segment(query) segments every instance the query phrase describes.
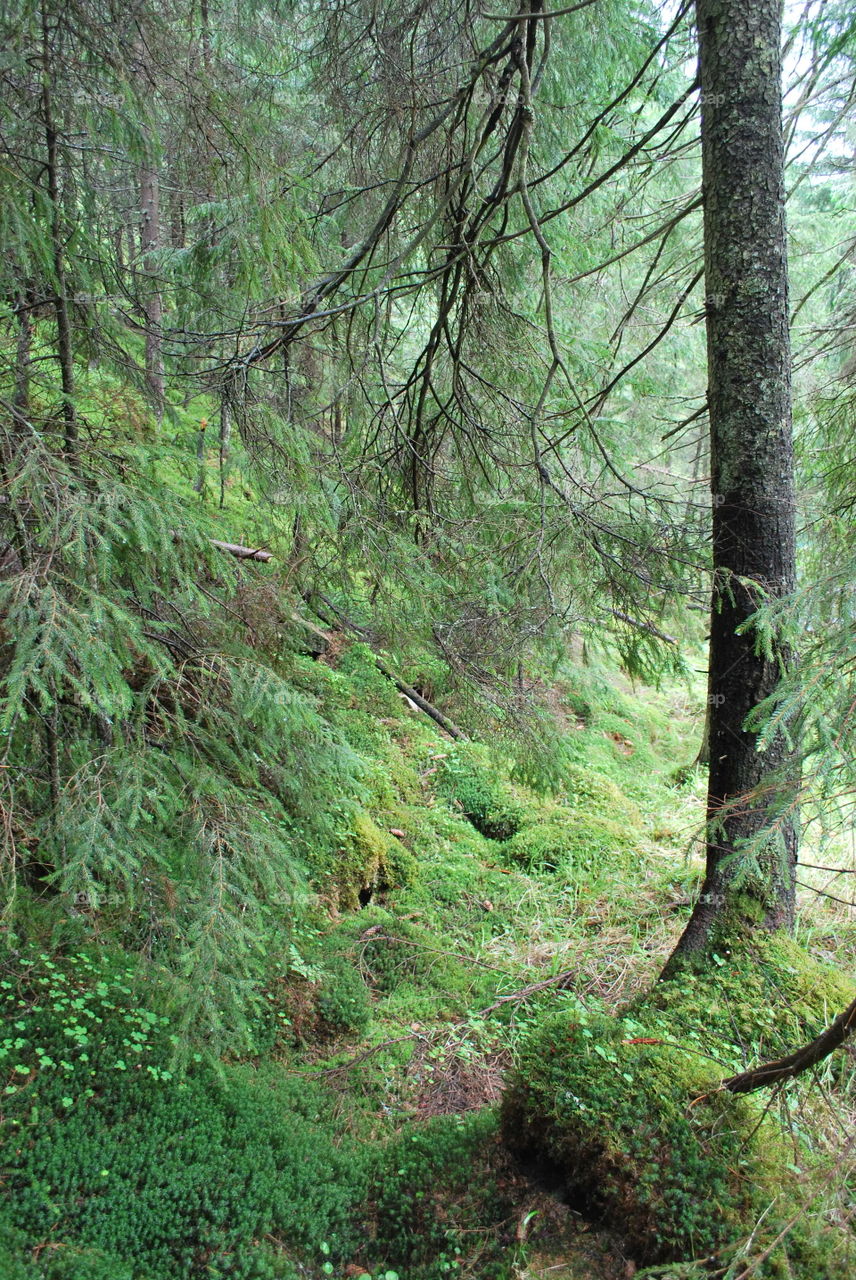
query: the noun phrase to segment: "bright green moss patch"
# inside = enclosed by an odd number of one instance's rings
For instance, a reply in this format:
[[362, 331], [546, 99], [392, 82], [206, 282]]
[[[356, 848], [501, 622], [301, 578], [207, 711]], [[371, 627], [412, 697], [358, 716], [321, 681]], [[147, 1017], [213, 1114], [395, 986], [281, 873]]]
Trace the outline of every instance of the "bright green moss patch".
[[500, 1142], [496, 1112], [488, 1110], [463, 1116], [440, 1116], [396, 1138], [382, 1154], [374, 1170], [369, 1194], [374, 1207], [375, 1251], [385, 1264], [394, 1265], [404, 1280], [436, 1280], [444, 1275], [477, 1275], [480, 1280], [502, 1280], [520, 1272], [513, 1265], [520, 1251], [514, 1247], [515, 1207], [507, 1155]]
[[659, 983], [634, 1006], [632, 1012], [653, 1025], [659, 1018], [676, 1033], [709, 1043], [713, 1040], [729, 1058], [735, 1054], [736, 1069], [750, 1064], [745, 1061], [746, 1046], [754, 1046], [754, 1053], [773, 1058], [785, 1054], [814, 1038], [853, 999], [854, 983], [844, 973], [812, 956], [785, 934], [767, 935], [759, 933], [748, 939], [730, 940], [724, 938], [703, 971], [688, 970], [667, 982]]
[[[5, 1059], [4, 1126], [0, 1145], [5, 1195], [14, 1207], [14, 1225], [30, 1243], [51, 1242], [33, 1275], [58, 1280], [185, 1280], [202, 1275], [247, 1280], [266, 1280], [287, 1274], [282, 1249], [313, 1253], [322, 1239], [339, 1257], [353, 1247], [366, 1180], [365, 1153], [338, 1133], [333, 1098], [311, 1080], [243, 1066], [224, 1066], [217, 1074], [200, 1060], [180, 1079], [172, 1071], [172, 1055], [178, 1040], [171, 1023], [135, 999], [128, 973], [111, 961], [83, 953], [56, 962], [48, 956], [7, 957], [2, 978]], [[0, 1247], [15, 1248], [20, 1239], [0, 1220]], [[262, 1241], [270, 1235], [283, 1243], [276, 1251]]]
[[548, 1020], [528, 1043], [504, 1103], [504, 1131], [512, 1148], [556, 1164], [571, 1196], [589, 1212], [621, 1224], [637, 1258], [651, 1262], [714, 1251], [733, 1236], [749, 1207], [740, 1171], [743, 1143], [758, 1117], [744, 1103], [717, 1093], [690, 1109], [693, 1096], [712, 1088], [711, 1074], [680, 1050], [642, 1044], [622, 1020], [557, 1017]]
[[642, 815], [636, 802], [628, 798], [612, 778], [570, 763], [563, 772], [562, 798], [572, 808], [617, 821], [621, 821], [639, 827], [642, 823]]

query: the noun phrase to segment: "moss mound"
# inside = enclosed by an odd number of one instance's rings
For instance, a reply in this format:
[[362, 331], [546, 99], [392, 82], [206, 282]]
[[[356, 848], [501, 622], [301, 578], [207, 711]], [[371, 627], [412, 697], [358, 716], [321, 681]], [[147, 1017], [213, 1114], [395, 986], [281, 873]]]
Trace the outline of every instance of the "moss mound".
[[601, 815], [555, 810], [547, 820], [526, 824], [508, 841], [507, 852], [510, 859], [528, 872], [541, 873], [563, 872], [571, 882], [580, 881], [597, 888], [601, 873], [613, 872], [625, 864], [634, 847], [633, 833], [616, 821]]
[[686, 970], [667, 982], [661, 982], [632, 1005], [629, 1012], [643, 1018], [649, 1028], [661, 1026], [678, 1039], [715, 1044], [711, 1051], [738, 1070], [750, 1065], [745, 1059], [745, 1046], [752, 1044], [764, 1059], [779, 1056], [814, 1038], [854, 997], [854, 982], [839, 970], [811, 956], [791, 938], [781, 934], [758, 935], [729, 942], [723, 940], [705, 971]]
[[809, 959], [790, 941], [773, 938], [760, 943], [764, 961], [748, 945], [722, 960], [711, 979], [662, 984], [620, 1019], [576, 1013], [553, 1016], [535, 1031], [525, 1046], [503, 1102], [503, 1131], [508, 1145], [523, 1158], [547, 1163], [578, 1207], [622, 1234], [629, 1253], [642, 1265], [686, 1263], [703, 1257], [725, 1267], [752, 1238], [753, 1276], [810, 1280], [852, 1276], [856, 1257], [852, 1233], [826, 1227], [813, 1205], [810, 1155], [794, 1150], [794, 1134], [786, 1134], [763, 1094], [737, 1098], [718, 1087], [722, 1078], [744, 1065], [740, 1043], [758, 1042], [759, 1019], [769, 1007], [771, 1053], [822, 1027], [828, 1002], [841, 998], [847, 982]]
[[410, 882], [417, 873], [416, 860], [401, 840], [381, 828], [367, 812], [358, 810], [353, 815], [336, 848], [321, 851], [314, 860], [313, 871], [315, 879], [340, 911], [354, 911], [367, 904], [376, 895]]
[[597, 1217], [620, 1223], [639, 1260], [650, 1263], [713, 1252], [735, 1236], [751, 1207], [744, 1189], [749, 1155], [741, 1148], [759, 1119], [751, 1104], [717, 1092], [690, 1108], [693, 1097], [712, 1087], [711, 1073], [679, 1049], [643, 1043], [624, 1020], [575, 1018], [561, 1015], [547, 1021], [528, 1044], [504, 1102], [503, 1125], [508, 1143], [523, 1155], [545, 1157], [557, 1167], [572, 1198]]
[[475, 743], [457, 743], [444, 755], [438, 774], [438, 789], [472, 824], [483, 836], [500, 841], [508, 840], [519, 830], [525, 820], [526, 804], [517, 791], [497, 770], [496, 764], [486, 749]]

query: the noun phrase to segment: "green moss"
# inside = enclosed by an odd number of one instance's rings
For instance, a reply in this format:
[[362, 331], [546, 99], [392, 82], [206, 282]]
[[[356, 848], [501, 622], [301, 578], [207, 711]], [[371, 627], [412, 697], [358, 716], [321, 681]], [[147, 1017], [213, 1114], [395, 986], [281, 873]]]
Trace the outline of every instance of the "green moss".
[[378, 1159], [371, 1185], [376, 1243], [370, 1247], [382, 1267], [390, 1266], [408, 1280], [435, 1280], [444, 1275], [477, 1275], [482, 1280], [501, 1280], [520, 1273], [515, 1265], [520, 1251], [514, 1247], [515, 1209], [506, 1189], [509, 1185], [507, 1158], [499, 1141], [496, 1112], [489, 1110], [464, 1116], [439, 1116], [393, 1140]]
[[472, 743], [456, 743], [444, 756], [438, 775], [438, 785], [441, 792], [452, 801], [480, 833], [491, 839], [506, 840], [513, 836], [525, 820], [526, 804], [519, 794], [506, 779], [497, 763], [484, 748]]
[[344, 836], [333, 850], [324, 852], [317, 858], [315, 867], [316, 879], [340, 910], [352, 911], [371, 900], [376, 893], [382, 893], [408, 882], [416, 876], [417, 862], [402, 841], [381, 829], [367, 812], [360, 810], [353, 815]]
[[[62, 1280], [193, 1280], [200, 1275], [255, 1280], [286, 1274], [259, 1242], [269, 1234], [295, 1250], [314, 1252], [323, 1239], [340, 1256], [348, 1256], [359, 1234], [357, 1206], [365, 1194], [364, 1151], [340, 1138], [332, 1098], [316, 1082], [243, 1066], [223, 1066], [218, 1073], [196, 1062], [181, 1080], [172, 1075], [172, 1053], [178, 1038], [162, 1017], [135, 1002], [128, 977], [111, 964], [89, 956], [72, 956], [60, 964], [43, 955], [4, 969], [0, 1002], [7, 1017], [10, 1078], [22, 1084], [4, 1095], [4, 1125], [0, 1147], [6, 1195], [14, 1206], [15, 1233], [0, 1219], [0, 1256], [51, 1241], [32, 1268], [17, 1268], [19, 1275]], [[2, 1275], [17, 1276], [11, 1265]]]
[[[539, 1027], [525, 1047], [506, 1094], [502, 1116], [507, 1140], [518, 1153], [548, 1160], [558, 1169], [573, 1203], [622, 1232], [632, 1255], [644, 1264], [681, 1262], [713, 1254], [723, 1263], [757, 1230], [752, 1246], [756, 1256], [771, 1248], [753, 1275], [804, 1280], [850, 1276], [848, 1233], [824, 1229], [812, 1212], [811, 1157], [768, 1109], [766, 1096], [737, 1097], [719, 1088], [719, 1081], [744, 1065], [741, 1046], [762, 1041], [770, 1055], [801, 1043], [824, 1024], [830, 1001], [841, 1002], [849, 989], [837, 974], [809, 959], [788, 939], [771, 938], [716, 959], [706, 981], [695, 977], [661, 984], [633, 1005], [625, 1017], [612, 1019], [578, 1013], [554, 1016]], [[797, 1225], [785, 1231], [796, 1207], [807, 1211]]]
[[628, 798], [611, 778], [571, 763], [563, 773], [563, 797], [571, 807], [638, 827], [642, 826], [642, 815], [636, 802]]
[[507, 853], [514, 861], [529, 872], [563, 872], [570, 880], [596, 887], [602, 876], [625, 865], [634, 848], [633, 834], [623, 825], [606, 817], [571, 812], [554, 811], [549, 821], [533, 823], [522, 828], [507, 843]]
[[388, 928], [381, 927], [362, 941], [361, 962], [372, 985], [378, 991], [388, 995], [405, 986], [420, 994], [429, 992], [436, 1005], [438, 997], [446, 1003], [469, 990], [473, 980], [471, 969], [449, 954], [449, 940], [421, 923], [398, 919], [390, 922]]
[[341, 958], [328, 968], [316, 998], [316, 1008], [326, 1027], [335, 1032], [360, 1033], [365, 1031], [372, 1019], [372, 1006], [368, 991], [358, 972], [355, 963]]
[[733, 1053], [736, 1070], [745, 1066], [746, 1046], [753, 1046], [753, 1053], [776, 1058], [815, 1037], [854, 997], [854, 983], [837, 969], [814, 958], [787, 935], [757, 933], [746, 939], [722, 939], [703, 971], [689, 970], [657, 985], [635, 1003], [630, 1012], [656, 1026], [658, 1018], [677, 1035], [715, 1043], [730, 1060]]
[[519, 1149], [543, 1153], [561, 1169], [570, 1195], [609, 1221], [621, 1221], [636, 1256], [650, 1262], [713, 1251], [734, 1234], [748, 1205], [736, 1173], [742, 1141], [758, 1117], [730, 1095], [712, 1094], [703, 1104], [689, 1109], [692, 1094], [710, 1089], [711, 1078], [680, 1050], [626, 1043], [633, 1038], [623, 1022], [606, 1018], [588, 1022], [556, 1016], [543, 1026], [527, 1047], [504, 1104], [504, 1125], [509, 1142]]
[[361, 642], [354, 642], [343, 650], [338, 659], [338, 669], [347, 680], [356, 704], [375, 715], [390, 718], [402, 718], [404, 713], [402, 700], [393, 682], [379, 670], [376, 659], [370, 648]]

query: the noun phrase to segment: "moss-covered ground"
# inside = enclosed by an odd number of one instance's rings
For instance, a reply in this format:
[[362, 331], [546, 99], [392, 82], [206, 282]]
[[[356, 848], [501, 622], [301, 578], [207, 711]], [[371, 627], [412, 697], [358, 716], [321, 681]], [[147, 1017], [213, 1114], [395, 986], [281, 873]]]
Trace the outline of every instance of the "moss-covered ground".
[[[320, 657], [284, 640], [280, 668], [362, 760], [359, 803], [343, 803], [334, 838], [309, 849], [303, 893], [282, 905], [283, 931], [271, 933], [266, 966], [249, 994], [251, 1038], [220, 1061], [184, 1036], [181, 1001], [152, 966], [129, 958], [107, 920], [70, 921], [58, 948], [38, 908], [5, 931], [0, 965], [3, 1209], [0, 1213], [0, 1276], [5, 1280], [321, 1280], [321, 1276], [425, 1280], [454, 1275], [490, 1280], [606, 1280], [633, 1275], [828, 1278], [853, 1275], [853, 1058], [845, 1051], [777, 1098], [735, 1100], [717, 1089], [722, 1076], [808, 1040], [851, 998], [856, 929], [846, 873], [853, 856], [840, 837], [807, 836], [814, 862], [843, 872], [804, 871], [797, 939], [733, 940], [704, 976], [655, 985], [699, 880], [703, 779], [690, 769], [700, 739], [701, 686], [675, 682], [656, 689], [631, 683], [610, 658], [568, 654], [549, 690], [555, 758], [546, 762], [494, 739], [454, 741], [398, 693], [365, 646], [340, 635]], [[178, 490], [192, 493], [201, 402], [169, 410], [175, 438], [160, 463]], [[231, 535], [252, 543], [263, 536], [235, 472], [216, 511]], [[133, 455], [145, 433], [145, 415], [125, 402], [126, 448]], [[107, 381], [88, 390], [116, 428], [116, 407]]]
[[[715, 1275], [848, 1276], [848, 1175], [839, 1163], [853, 1075], [846, 1053], [826, 1067], [819, 1085], [797, 1085], [771, 1107], [717, 1091], [722, 1075], [809, 1038], [850, 996], [844, 968], [829, 964], [853, 945], [853, 927], [841, 906], [806, 901], [800, 940], [735, 941], [707, 977], [652, 984], [682, 921], [697, 872], [692, 846], [700, 815], [700, 780], [674, 784], [675, 769], [692, 756], [698, 731], [685, 690], [632, 688], [606, 666], [569, 671], [557, 695], [566, 714], [561, 785], [542, 793], [514, 781], [515, 765], [494, 747], [450, 740], [405, 702], [358, 644], [327, 661], [292, 655], [292, 681], [311, 694], [367, 762], [364, 800], [311, 869], [314, 891], [287, 956], [275, 956], [257, 1016], [255, 1052], [214, 1069], [203, 1059], [174, 1071], [176, 1027], [154, 987], [142, 992], [121, 953], [97, 945], [56, 956], [23, 942], [4, 957], [5, 1184], [16, 1200], [0, 1239], [5, 1276], [103, 1280], [208, 1276], [536, 1277], [621, 1276], [646, 1263], [658, 1274], [692, 1274], [689, 1259], [717, 1258]], [[819, 959], [800, 944], [820, 936], [828, 941]]]

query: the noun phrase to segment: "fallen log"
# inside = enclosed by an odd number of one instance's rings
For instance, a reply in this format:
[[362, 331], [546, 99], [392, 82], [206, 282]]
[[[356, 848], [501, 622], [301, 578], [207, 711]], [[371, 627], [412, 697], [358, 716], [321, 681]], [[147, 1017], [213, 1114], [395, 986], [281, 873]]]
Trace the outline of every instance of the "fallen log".
[[257, 549], [242, 545], [225, 542], [211, 538], [210, 542], [214, 547], [240, 559], [268, 562], [274, 558], [273, 553], [263, 549]]

